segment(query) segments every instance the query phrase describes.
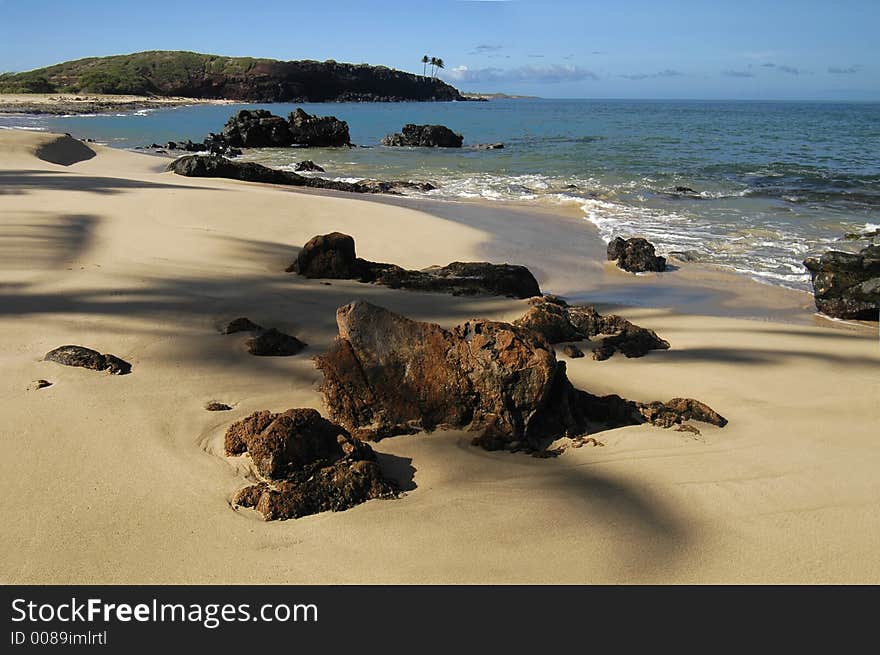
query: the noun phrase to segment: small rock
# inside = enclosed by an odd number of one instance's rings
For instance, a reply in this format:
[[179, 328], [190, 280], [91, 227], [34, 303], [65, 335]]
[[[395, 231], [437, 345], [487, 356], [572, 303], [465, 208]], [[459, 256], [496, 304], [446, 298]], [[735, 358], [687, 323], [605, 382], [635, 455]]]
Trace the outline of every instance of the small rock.
[[294, 169], [297, 172], [307, 171], [320, 172], [325, 172], [325, 169], [320, 166], [316, 164], [311, 160], [304, 160], [304, 161], [297, 163]]
[[81, 367], [99, 371], [108, 371], [112, 374], [124, 375], [129, 373], [131, 369], [131, 364], [111, 354], [102, 354], [97, 351], [80, 346], [72, 345], [66, 345], [55, 349], [46, 354], [45, 361], [50, 361], [68, 366]]
[[210, 401], [205, 406], [206, 411], [228, 411], [232, 409], [232, 407], [224, 403], [219, 402], [215, 401]]
[[39, 390], [47, 387], [52, 386], [53, 383], [43, 379], [41, 379], [33, 382], [29, 385], [27, 389], [31, 391]]
[[295, 355], [302, 351], [307, 345], [295, 337], [281, 332], [274, 328], [270, 328], [261, 332], [256, 336], [246, 341], [246, 348], [250, 354], [258, 356], [288, 356]]
[[624, 240], [620, 237], [616, 237], [607, 245], [607, 260], [616, 260], [618, 267], [629, 272], [645, 272], [649, 271], [662, 272], [666, 266], [666, 261], [664, 257], [656, 256], [654, 246], [644, 238], [636, 237]]
[[571, 344], [566, 344], [562, 349], [563, 353], [567, 356], [574, 359], [584, 357], [583, 351], [575, 345]]
[[505, 147], [504, 144], [499, 142], [499, 143], [476, 144], [473, 148], [480, 150], [489, 150], [502, 149]]
[[254, 323], [245, 317], [239, 317], [229, 323], [223, 332], [226, 335], [244, 331], [263, 331], [264, 328]]

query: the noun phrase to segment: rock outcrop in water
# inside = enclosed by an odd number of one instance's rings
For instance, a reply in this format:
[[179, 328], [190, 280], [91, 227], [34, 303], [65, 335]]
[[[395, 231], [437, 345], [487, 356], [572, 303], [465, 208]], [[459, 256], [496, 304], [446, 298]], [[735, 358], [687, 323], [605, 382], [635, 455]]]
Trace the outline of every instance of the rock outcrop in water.
[[666, 350], [671, 346], [653, 331], [633, 324], [629, 321], [617, 315], [600, 315], [593, 307], [584, 305], [569, 305], [562, 299], [551, 295], [530, 300], [531, 308], [513, 324], [535, 331], [552, 344], [591, 339], [601, 335], [607, 335], [599, 346], [593, 349], [593, 359], [602, 361], [609, 358], [617, 351], [630, 358], [643, 356], [652, 350]]
[[834, 251], [825, 252], [820, 258], [808, 258], [803, 263], [811, 274], [816, 307], [822, 313], [835, 318], [863, 320], [878, 320], [880, 304], [880, 245], [869, 245], [856, 254]]
[[393, 264], [373, 262], [356, 257], [354, 239], [348, 235], [335, 232], [325, 235], [318, 235], [307, 242], [287, 270], [311, 278], [352, 279], [384, 285], [394, 288], [465, 295], [484, 294], [526, 298], [541, 294], [539, 285], [529, 270], [523, 266], [480, 262], [454, 262], [445, 266], [416, 271], [404, 269]]
[[325, 511], [342, 511], [374, 498], [393, 498], [398, 494], [396, 486], [384, 478], [373, 450], [369, 445], [351, 437], [346, 430], [325, 419], [314, 409], [291, 409], [282, 413], [259, 411], [230, 426], [225, 435], [225, 451], [227, 456], [240, 456], [248, 452], [261, 481], [237, 491], [232, 501], [234, 505], [255, 508], [266, 520], [289, 519]]
[[177, 159], [169, 164], [166, 169], [180, 175], [190, 177], [212, 177], [238, 180], [358, 193], [381, 193], [396, 195], [401, 188], [411, 188], [415, 183], [394, 181], [378, 183], [373, 182], [359, 183], [344, 182], [317, 177], [306, 177], [293, 172], [270, 168], [254, 162], [232, 161], [219, 155], [187, 155]]
[[223, 128], [222, 137], [226, 144], [234, 147], [245, 148], [303, 146], [308, 147], [330, 147], [347, 146], [350, 142], [349, 132], [347, 123], [332, 116], [321, 117], [310, 115], [300, 108], [290, 114], [287, 120], [266, 110], [241, 110], [231, 117]]
[[403, 127], [401, 132], [387, 135], [381, 139], [381, 145], [399, 147], [403, 146], [412, 147], [434, 147], [461, 148], [464, 138], [443, 125], [422, 125], [408, 124]]
[[599, 426], [632, 425], [648, 421], [667, 427], [691, 419], [722, 425], [727, 422], [702, 403], [689, 399], [643, 404], [612, 396], [598, 397], [574, 388], [567, 378], [565, 364], [557, 361], [552, 348], [538, 333], [525, 327], [486, 320], [471, 320], [448, 330], [434, 324], [417, 322], [361, 300], [337, 310], [338, 339], [316, 363], [325, 376], [320, 388], [332, 417], [360, 438], [377, 439], [392, 435], [440, 428], [465, 429], [479, 433], [472, 442], [490, 450], [502, 448], [543, 452], [551, 441], [563, 436], [578, 437]]
[[656, 255], [654, 246], [644, 238], [636, 237], [624, 240], [620, 237], [616, 237], [607, 245], [607, 257], [609, 261], [616, 260], [617, 266], [622, 269], [631, 272], [645, 272], [649, 271], [660, 272], [664, 271], [666, 267], [666, 259]]
[[107, 371], [112, 374], [123, 375], [131, 372], [131, 364], [112, 354], [103, 354], [99, 352], [85, 347], [74, 345], [65, 345], [51, 351], [45, 355], [44, 360], [68, 366], [85, 368], [98, 371]]

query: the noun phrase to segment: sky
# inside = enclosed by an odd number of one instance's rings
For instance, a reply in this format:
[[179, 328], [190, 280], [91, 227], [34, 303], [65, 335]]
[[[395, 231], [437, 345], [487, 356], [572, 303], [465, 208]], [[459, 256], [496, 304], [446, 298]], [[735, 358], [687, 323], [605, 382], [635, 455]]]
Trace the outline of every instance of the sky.
[[561, 98], [641, 98], [863, 100], [880, 101], [880, 0], [603, 1], [543, 0], [539, 2], [463, 1], [402, 2], [395, 0], [299, 2], [246, 0], [201, 2], [182, 0], [0, 0], [0, 71], [23, 71], [77, 58], [163, 49], [282, 59], [308, 59], [377, 64], [422, 73], [421, 55], [441, 57], [447, 66], [438, 75], [463, 91], [500, 92]]

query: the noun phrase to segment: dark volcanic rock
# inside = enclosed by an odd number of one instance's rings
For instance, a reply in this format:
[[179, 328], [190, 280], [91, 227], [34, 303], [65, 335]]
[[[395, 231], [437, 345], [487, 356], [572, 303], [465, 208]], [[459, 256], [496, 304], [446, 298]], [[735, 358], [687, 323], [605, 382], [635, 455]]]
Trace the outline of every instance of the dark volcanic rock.
[[582, 341], [601, 335], [607, 335], [599, 346], [593, 349], [593, 358], [597, 360], [606, 360], [619, 351], [627, 357], [642, 357], [651, 350], [668, 349], [670, 345], [651, 330], [637, 326], [617, 315], [600, 315], [593, 307], [584, 305], [569, 305], [563, 300], [554, 296], [547, 296], [530, 300], [532, 306], [521, 318], [516, 320], [514, 324], [531, 329], [542, 335], [551, 344], [573, 341]]
[[288, 122], [292, 143], [310, 147], [334, 147], [350, 145], [349, 131], [347, 122], [338, 120], [335, 116], [320, 117], [308, 114], [299, 107], [289, 115]]
[[567, 344], [562, 349], [563, 353], [567, 356], [574, 359], [585, 357], [583, 352], [578, 346], [571, 344]]
[[244, 331], [261, 331], [265, 328], [254, 323], [249, 319], [245, 317], [240, 317], [231, 321], [223, 331], [224, 334], [231, 334]]
[[381, 143], [386, 146], [431, 147], [440, 147], [461, 148], [464, 137], [441, 125], [422, 125], [408, 124], [403, 127], [402, 132], [387, 135], [381, 139]]
[[[576, 437], [585, 434], [592, 425], [621, 426], [654, 420], [642, 412], [643, 405], [614, 396], [598, 397], [573, 387], [567, 377], [564, 362], [557, 362], [553, 349], [538, 333], [518, 325], [473, 319], [448, 331], [435, 324], [416, 322], [360, 300], [337, 310], [338, 337], [327, 353], [316, 360], [325, 377], [320, 388], [333, 418], [363, 438], [380, 438], [387, 435], [446, 428], [480, 431], [473, 443], [488, 449], [512, 448], [542, 452], [551, 441], [562, 436]], [[686, 414], [697, 420], [710, 414], [690, 405], [671, 407], [656, 419], [657, 425], [680, 423]]]
[[324, 235], [318, 235], [309, 240], [299, 253], [296, 260], [287, 268], [287, 272], [294, 272], [309, 278], [350, 279], [360, 279], [364, 272], [363, 260], [357, 259], [355, 252], [355, 243], [353, 237], [339, 232], [335, 232]]
[[490, 294], [525, 298], [540, 294], [539, 285], [529, 270], [522, 266], [481, 262], [454, 262], [446, 266], [418, 271], [407, 270], [392, 264], [372, 262], [356, 257], [354, 238], [341, 233], [335, 232], [314, 237], [303, 247], [296, 259], [286, 270], [312, 278], [351, 279], [413, 290], [450, 293], [456, 295]]
[[246, 348], [250, 354], [258, 356], [290, 356], [295, 355], [302, 351], [307, 345], [295, 337], [281, 332], [274, 328], [270, 328], [262, 331], [258, 334], [245, 342]]
[[311, 160], [304, 160], [304, 161], [297, 163], [295, 167], [295, 171], [299, 172], [303, 171], [314, 172], [325, 172], [325, 169], [320, 166], [316, 164]]
[[880, 245], [871, 245], [864, 248], [857, 254], [834, 251], [825, 252], [820, 258], [808, 258], [803, 262], [811, 274], [814, 291], [815, 304], [818, 310], [826, 315], [843, 319], [878, 320], [880, 304]]
[[368, 262], [371, 275], [370, 281], [390, 287], [421, 291], [449, 293], [453, 295], [475, 295], [479, 294], [498, 295], [519, 298], [528, 298], [540, 294], [540, 288], [534, 277], [526, 267], [509, 264], [496, 264], [484, 262], [454, 262], [440, 268], [431, 268], [420, 271], [407, 270], [397, 266]]
[[111, 354], [102, 354], [94, 350], [80, 346], [72, 345], [67, 345], [54, 349], [45, 355], [45, 360], [69, 366], [81, 367], [99, 371], [108, 371], [112, 374], [117, 374], [121, 375], [129, 373], [131, 369], [131, 364]]
[[436, 186], [428, 182], [417, 182], [397, 180], [385, 181], [367, 179], [357, 182], [366, 192], [398, 194], [404, 191], [418, 191], [422, 192], [434, 190]]
[[246, 162], [232, 161], [220, 155], [188, 155], [179, 158], [169, 164], [166, 170], [188, 177], [212, 177], [233, 179], [254, 182], [277, 184], [358, 193], [382, 193], [395, 194], [396, 186], [415, 183], [394, 182], [375, 184], [350, 183], [316, 177], [306, 177], [293, 172], [270, 168], [254, 162]]
[[225, 437], [225, 450], [228, 457], [250, 453], [255, 469], [264, 480], [240, 490], [232, 500], [235, 505], [253, 507], [268, 520], [295, 518], [324, 511], [342, 511], [373, 498], [391, 498], [397, 495], [396, 487], [383, 477], [371, 446], [351, 437], [347, 431], [325, 419], [315, 409], [292, 409], [282, 413], [258, 412], [230, 426]]
[[224, 403], [219, 402], [215, 401], [211, 401], [204, 406], [207, 411], [228, 411], [232, 409], [232, 407]]
[[625, 240], [617, 236], [608, 244], [607, 251], [608, 260], [617, 260], [617, 267], [630, 272], [644, 272], [649, 271], [662, 272], [666, 266], [666, 261], [664, 257], [656, 256], [654, 246], [644, 238], [636, 237]]
[[280, 147], [289, 146], [294, 142], [288, 121], [266, 110], [258, 109], [256, 110], [242, 110], [233, 115], [227, 122], [223, 129], [223, 137], [230, 146], [237, 147]]

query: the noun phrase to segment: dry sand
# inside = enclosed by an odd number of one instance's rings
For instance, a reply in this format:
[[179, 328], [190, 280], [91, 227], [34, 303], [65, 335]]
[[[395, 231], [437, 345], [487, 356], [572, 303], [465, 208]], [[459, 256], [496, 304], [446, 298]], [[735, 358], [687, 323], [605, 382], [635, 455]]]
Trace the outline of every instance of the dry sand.
[[[51, 135], [2, 131], [0, 137], [0, 433], [4, 455], [0, 464], [0, 583], [49, 583], [746, 582], [880, 582], [880, 443], [880, 360], [876, 331], [812, 318], [808, 297], [686, 267], [660, 276], [631, 277], [605, 267], [596, 234], [586, 222], [444, 203], [424, 212], [405, 205], [218, 180], [187, 179], [163, 172], [161, 159], [93, 146], [91, 158], [76, 142]], [[348, 511], [268, 524], [229, 507], [228, 498], [243, 482], [240, 463], [220, 454], [227, 424], [255, 410], [321, 405], [311, 358], [333, 340], [335, 308], [358, 297], [447, 326], [475, 315], [511, 319], [523, 310], [523, 301], [421, 294], [343, 281], [327, 285], [282, 272], [308, 237], [336, 229], [354, 235], [361, 256], [418, 268], [454, 260], [505, 259], [533, 267], [544, 290], [633, 304], [651, 297], [656, 308], [631, 307], [620, 312], [671, 341], [672, 349], [639, 359], [569, 360], [570, 377], [581, 388], [645, 401], [687, 395], [703, 399], [731, 420], [725, 429], [705, 427], [701, 438], [644, 425], [600, 433], [604, 447], [575, 448], [552, 460], [478, 450], [463, 433], [444, 432], [388, 439], [376, 445], [388, 473], [416, 486], [398, 501], [372, 501]], [[244, 335], [220, 336], [217, 326], [239, 315], [291, 332], [311, 345], [304, 355], [286, 358], [252, 358], [243, 349]], [[120, 377], [40, 361], [46, 351], [63, 344], [81, 344], [131, 360], [133, 373]], [[213, 399], [234, 405], [231, 412], [206, 412], [202, 406]], [[27, 385], [43, 377], [54, 385], [28, 392]], [[778, 312], [798, 318], [784, 322], [770, 321]]]

